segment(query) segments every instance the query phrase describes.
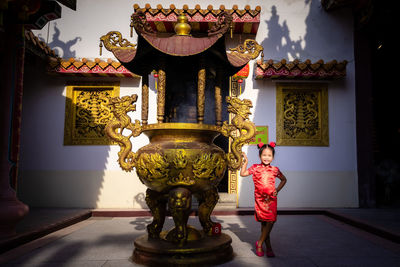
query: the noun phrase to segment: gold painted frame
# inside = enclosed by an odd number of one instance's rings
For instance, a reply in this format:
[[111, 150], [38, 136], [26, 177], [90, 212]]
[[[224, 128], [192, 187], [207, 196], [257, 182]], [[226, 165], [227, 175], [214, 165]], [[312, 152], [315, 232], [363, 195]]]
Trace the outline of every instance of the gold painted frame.
[[328, 85], [325, 83], [277, 83], [276, 109], [277, 115], [276, 129], [277, 145], [286, 146], [329, 146], [329, 125], [328, 102]]
[[[228, 169], [228, 193], [231, 194], [236, 194], [236, 205], [238, 208], [238, 192], [237, 188], [238, 184], [238, 179], [239, 175], [238, 171], [232, 171]], [[238, 97], [240, 93], [240, 88], [239, 84], [236, 80], [231, 77], [230, 76], [229, 83], [229, 96]], [[229, 138], [229, 152], [231, 152], [231, 146], [232, 140], [233, 139]], [[233, 115], [229, 113], [229, 125], [231, 122], [231, 118], [232, 120]]]
[[120, 82], [72, 82], [67, 84], [66, 89], [65, 123], [64, 128], [64, 145], [110, 145], [115, 144], [105, 135], [104, 130], [105, 125], [112, 117], [111, 109], [107, 106], [108, 102], [108, 97], [115, 97], [119, 96], [120, 90]]

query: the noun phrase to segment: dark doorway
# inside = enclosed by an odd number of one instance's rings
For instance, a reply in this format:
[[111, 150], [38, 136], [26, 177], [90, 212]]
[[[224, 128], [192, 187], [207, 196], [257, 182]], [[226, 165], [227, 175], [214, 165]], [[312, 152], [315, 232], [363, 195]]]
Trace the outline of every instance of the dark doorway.
[[355, 54], [356, 76], [357, 122], [358, 167], [360, 200], [360, 207], [400, 207], [400, 158], [399, 154], [400, 144], [400, 123], [398, 107], [398, 85], [396, 80], [397, 45], [397, 30], [396, 26], [397, 12], [392, 1], [384, 0], [382, 1], [369, 1], [361, 8], [355, 7]]

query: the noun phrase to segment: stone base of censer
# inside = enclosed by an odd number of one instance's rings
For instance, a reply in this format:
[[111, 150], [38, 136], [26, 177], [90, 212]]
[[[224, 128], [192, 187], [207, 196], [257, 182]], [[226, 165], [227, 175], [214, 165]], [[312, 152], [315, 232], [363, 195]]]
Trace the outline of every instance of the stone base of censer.
[[233, 258], [233, 251], [231, 245], [232, 240], [230, 236], [222, 233], [220, 235], [212, 236], [203, 235], [197, 240], [188, 241], [184, 246], [178, 246], [174, 243], [161, 238], [162, 239], [155, 239], [149, 238], [147, 234], [136, 239], [134, 243], [135, 247], [133, 254], [132, 260], [136, 263], [142, 264], [148, 266], [204, 266], [225, 263]]

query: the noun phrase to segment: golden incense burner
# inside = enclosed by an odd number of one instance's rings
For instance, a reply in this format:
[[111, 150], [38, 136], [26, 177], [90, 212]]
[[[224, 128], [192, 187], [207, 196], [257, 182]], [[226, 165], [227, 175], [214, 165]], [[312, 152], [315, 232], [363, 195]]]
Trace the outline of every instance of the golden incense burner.
[[[136, 110], [137, 95], [111, 98], [110, 103], [114, 117], [106, 127], [106, 134], [120, 146], [119, 163], [123, 170], [131, 171], [135, 168], [140, 181], [148, 187], [146, 194], [146, 202], [153, 215], [153, 222], [147, 226], [147, 234], [135, 240], [134, 262], [150, 264], [206, 264], [230, 260], [232, 256], [231, 238], [223, 233], [217, 236], [211, 235], [214, 224], [210, 216], [219, 199], [217, 187], [227, 169], [236, 170], [241, 166], [242, 159], [241, 152], [242, 146], [251, 140], [255, 134], [255, 126], [249, 120], [251, 101], [227, 96], [227, 111], [232, 114], [231, 124], [222, 120], [222, 96], [228, 78], [242, 68], [248, 61], [257, 57], [263, 48], [253, 40], [246, 40], [244, 44], [226, 54], [223, 35], [229, 30], [232, 19], [228, 13], [222, 13], [218, 23], [210, 30], [206, 36], [194, 37], [190, 35], [190, 27], [184, 14], [179, 17], [175, 28], [176, 34], [169, 36], [158, 36], [147, 23], [142, 12], [132, 14], [132, 24], [138, 34], [138, 42], [137, 49], [117, 32], [110, 32], [100, 38], [101, 42], [109, 50], [131, 71], [142, 76], [142, 121], [132, 122], [127, 113]], [[158, 76], [157, 101], [157, 124], [148, 124], [148, 75], [155, 70]], [[199, 201], [198, 217], [203, 229], [199, 230], [187, 225], [188, 217], [191, 212], [192, 195]], [[143, 133], [149, 137], [150, 143], [133, 153], [131, 139]], [[226, 152], [212, 142], [220, 134], [232, 138], [230, 152]], [[169, 231], [162, 231], [165, 218], [168, 211], [173, 218], [175, 227]], [[204, 110], [209, 106], [214, 106], [214, 116]], [[210, 103], [205, 100], [212, 90], [214, 96]], [[128, 136], [122, 135], [125, 129], [131, 132]]]

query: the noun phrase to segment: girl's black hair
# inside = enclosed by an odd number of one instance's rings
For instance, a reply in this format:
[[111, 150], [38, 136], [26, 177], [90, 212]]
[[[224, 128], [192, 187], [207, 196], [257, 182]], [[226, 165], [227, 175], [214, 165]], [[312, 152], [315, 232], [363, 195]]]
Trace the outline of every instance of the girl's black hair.
[[275, 156], [275, 151], [274, 147], [268, 144], [265, 144], [260, 147], [258, 147], [259, 151], [259, 156], [261, 157], [262, 152], [267, 148], [271, 149], [273, 156]]

